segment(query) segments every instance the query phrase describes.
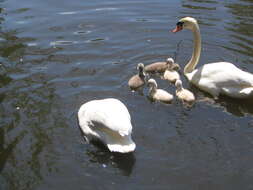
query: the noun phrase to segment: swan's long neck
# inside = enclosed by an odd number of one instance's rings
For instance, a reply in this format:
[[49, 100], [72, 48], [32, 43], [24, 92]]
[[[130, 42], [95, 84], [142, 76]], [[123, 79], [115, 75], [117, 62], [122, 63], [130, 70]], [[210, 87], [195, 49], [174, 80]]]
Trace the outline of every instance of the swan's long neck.
[[199, 61], [201, 50], [201, 39], [199, 27], [197, 23], [194, 23], [192, 31], [193, 33], [194, 46], [192, 56], [190, 60], [187, 64], [184, 69], [184, 73], [185, 75], [192, 72], [195, 68]]

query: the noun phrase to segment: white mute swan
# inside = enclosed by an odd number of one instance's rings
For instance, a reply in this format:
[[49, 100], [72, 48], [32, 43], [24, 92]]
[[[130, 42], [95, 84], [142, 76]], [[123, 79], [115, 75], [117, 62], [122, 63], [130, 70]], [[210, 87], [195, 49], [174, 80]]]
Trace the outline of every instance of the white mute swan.
[[88, 142], [93, 139], [97, 139], [103, 142], [108, 148], [112, 152], [116, 152], [125, 153], [134, 151], [136, 146], [131, 137], [132, 129], [131, 120], [130, 115], [127, 108], [122, 102], [117, 99], [111, 98], [106, 99], [98, 100], [93, 100], [86, 103], [81, 106], [78, 112], [78, 118], [80, 127], [84, 134], [86, 139]]
[[253, 75], [247, 72], [241, 70], [231, 63], [226, 62], [222, 62], [212, 63], [206, 64], [196, 69], [195, 68], [199, 61], [201, 50], [201, 40], [199, 27], [197, 22], [194, 18], [186, 17], [179, 20], [176, 27], [172, 32], [177, 32], [183, 29], [188, 29], [193, 32], [194, 42], [194, 46], [192, 56], [190, 60], [184, 69], [184, 74], [190, 82], [197, 86], [204, 91], [208, 92], [210, 94], [216, 99], [221, 94], [229, 96], [235, 98], [246, 98], [253, 95]]
[[164, 73], [163, 77], [164, 79], [169, 81], [173, 83], [177, 80], [180, 79], [180, 76], [178, 72], [176, 71], [180, 68], [178, 64], [174, 63], [174, 59], [173, 62], [173, 63], [168, 65], [168, 67]]
[[168, 58], [165, 62], [158, 62], [152, 63], [148, 65], [145, 66], [145, 71], [148, 72], [163, 72], [169, 67], [167, 66], [171, 64], [175, 62], [174, 61], [172, 58]]
[[130, 78], [128, 82], [128, 86], [132, 89], [136, 89], [144, 85], [146, 80], [146, 73], [144, 71], [144, 65], [143, 63], [139, 63], [137, 66], [138, 74], [135, 75]]
[[149, 97], [154, 100], [163, 102], [168, 103], [170, 103], [173, 99], [173, 95], [169, 93], [162, 89], [157, 89], [157, 84], [155, 80], [153, 79], [149, 79], [148, 82], [149, 87], [150, 85], [149, 93]]
[[179, 99], [184, 103], [184, 102], [189, 103], [193, 103], [195, 101], [195, 97], [193, 93], [190, 91], [184, 88], [183, 89], [182, 82], [181, 80], [177, 80], [175, 83], [176, 89], [176, 95], [178, 98]]

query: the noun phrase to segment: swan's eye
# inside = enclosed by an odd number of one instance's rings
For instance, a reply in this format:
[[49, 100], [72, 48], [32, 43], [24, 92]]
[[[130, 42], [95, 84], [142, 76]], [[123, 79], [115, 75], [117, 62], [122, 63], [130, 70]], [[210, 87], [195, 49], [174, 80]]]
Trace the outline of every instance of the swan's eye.
[[173, 30], [171, 31], [174, 33], [175, 33], [183, 29], [183, 25], [184, 23], [183, 22], [179, 22], [176, 24], [176, 28]]
[[178, 22], [176, 25], [180, 27], [183, 27], [184, 22]]

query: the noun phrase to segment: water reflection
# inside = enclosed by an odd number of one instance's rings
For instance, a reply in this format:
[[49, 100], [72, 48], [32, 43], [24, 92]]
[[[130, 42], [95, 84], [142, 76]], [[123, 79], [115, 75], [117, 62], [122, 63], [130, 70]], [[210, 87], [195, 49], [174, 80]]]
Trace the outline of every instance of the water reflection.
[[252, 97], [247, 99], [242, 100], [238, 99], [228, 98], [230, 97], [221, 96], [217, 102], [215, 103], [219, 105], [220, 105], [225, 108], [226, 111], [240, 117], [244, 116], [248, 114], [253, 115], [253, 106]]
[[[200, 173], [203, 174], [202, 183], [207, 185], [218, 180], [226, 182], [230, 179], [219, 176], [228, 176], [250, 165], [250, 159], [241, 167], [239, 159], [242, 151], [248, 152], [246, 156], [251, 157], [250, 145], [253, 141], [248, 130], [238, 130], [235, 135], [222, 132], [231, 120], [244, 127], [243, 122], [237, 116], [253, 115], [252, 102], [231, 99], [222, 97], [211, 105], [197, 103], [189, 111], [177, 102], [167, 106], [149, 103], [142, 92], [129, 93], [126, 80], [133, 72], [131, 65], [141, 61], [148, 63], [151, 58], [158, 59], [174, 52], [174, 45], [182, 39], [178, 36], [169, 39], [166, 24], [170, 18], [192, 16], [199, 19], [203, 33], [203, 63], [210, 62], [215, 58], [227, 60], [227, 53], [236, 52], [241, 56], [237, 59], [246, 63], [251, 61], [252, 32], [250, 28], [252, 22], [251, 1], [190, 0], [174, 1], [169, 4], [164, 1], [159, 1], [154, 5], [153, 1], [123, 2], [110, 1], [106, 2], [90, 1], [51, 1], [50, 5], [46, 1], [34, 0], [36, 1], [25, 0], [20, 3], [16, 0], [4, 1], [6, 9], [1, 9], [0, 22], [0, 56], [6, 58], [0, 64], [0, 189], [35, 189], [41, 184], [47, 186], [47, 182], [52, 182], [48, 189], [72, 188], [77, 189], [94, 189], [95, 182], [98, 188], [111, 189], [113, 184], [105, 186], [107, 181], [114, 180], [118, 185], [127, 184], [129, 188], [144, 189], [148, 186], [152, 189], [165, 189], [176, 181], [175, 189], [195, 189], [187, 185], [196, 182]], [[82, 161], [76, 160], [73, 155], [78, 151], [76, 147], [80, 139], [73, 120], [68, 116], [76, 111], [82, 101], [103, 96], [116, 96], [127, 101], [135, 122], [140, 124], [136, 126], [136, 137], [141, 151], [125, 155], [110, 153], [107, 149], [88, 147], [84, 155], [82, 150]], [[209, 137], [210, 132], [217, 142], [225, 145], [219, 147], [220, 156], [210, 162], [205, 160], [212, 151], [212, 144], [206, 152], [206, 147], [193, 139], [198, 136], [204, 139]], [[174, 53], [176, 58], [189, 60], [193, 43], [190, 32], [187, 36], [187, 46], [183, 51]], [[178, 167], [175, 175], [170, 172], [168, 161], [178, 159], [183, 151], [183, 167]], [[163, 145], [174, 126], [180, 139], [174, 143]], [[217, 120], [217, 132], [212, 127], [214, 123], [210, 123], [210, 131], [202, 124], [209, 119]], [[194, 154], [190, 154], [188, 142], [196, 142]], [[196, 89], [197, 98], [205, 98], [210, 96]], [[156, 184], [148, 180], [155, 176], [159, 178]], [[227, 171], [223, 163], [227, 163], [233, 170]], [[192, 178], [184, 178], [185, 170]], [[225, 116], [230, 120], [226, 123], [222, 123]], [[223, 189], [229, 189], [229, 185], [225, 184]], [[159, 118], [159, 123], [150, 121]], [[228, 152], [231, 158], [223, 157]], [[191, 167], [187, 166], [186, 162], [192, 162]], [[221, 48], [222, 45], [235, 50]], [[205, 45], [214, 43], [212, 48]], [[168, 47], [167, 39], [172, 40]], [[251, 176], [249, 171], [244, 176]], [[154, 163], [151, 171], [149, 166]], [[113, 63], [120, 63], [116, 67]], [[244, 182], [241, 178], [237, 182]], [[166, 89], [168, 84], [163, 83]], [[245, 124], [248, 118], [244, 117]], [[176, 90], [171, 85], [171, 90]], [[249, 64], [243, 67], [249, 68]], [[184, 78], [184, 84], [188, 84]], [[233, 146], [234, 150], [229, 149]]]
[[182, 17], [187, 16], [191, 16], [196, 18], [197, 19], [198, 19], [199, 24], [202, 25], [212, 26], [216, 25], [217, 21], [218, 21], [222, 20], [215, 14], [212, 13], [217, 12], [217, 8], [219, 5], [219, 1], [209, 0], [183, 0], [182, 3], [183, 10], [181, 10], [182, 16]]
[[202, 91], [193, 85], [190, 85], [190, 90], [194, 93], [197, 98], [197, 102], [205, 102], [216, 107], [220, 107], [226, 111], [227, 112], [239, 117], [242, 117], [248, 115], [253, 115], [253, 103], [252, 99], [253, 97], [250, 97], [246, 99], [238, 99], [232, 98], [225, 96], [221, 95], [218, 100], [214, 100], [211, 95], [203, 91]]
[[111, 166], [118, 169], [122, 172], [122, 174], [126, 176], [130, 176], [132, 172], [135, 162], [135, 158], [134, 153], [120, 154], [122, 153], [113, 153], [108, 150], [103, 144], [99, 142], [94, 141], [92, 142], [97, 148], [97, 150], [87, 150], [86, 154], [89, 156], [91, 162], [102, 164], [103, 167], [106, 167]]
[[[225, 48], [229, 50], [240, 54], [243, 55], [249, 56], [247, 60], [243, 60], [247, 63], [252, 63], [253, 51], [253, 39], [252, 41], [253, 33], [253, 25], [252, 21], [253, 15], [253, 2], [249, 0], [239, 0], [241, 1], [234, 3], [226, 2], [225, 6], [228, 8], [228, 12], [232, 13], [233, 19], [230, 19], [227, 23], [226, 30], [227, 30], [232, 33], [230, 34], [231, 38], [231, 42], [232, 46], [224, 46]], [[251, 62], [249, 60], [250, 58]]]
[[[24, 56], [27, 46], [22, 43], [28, 40], [25, 38], [20, 38], [15, 35], [18, 33], [11, 31], [1, 32], [1, 36], [5, 40], [1, 43], [0, 52], [1, 56], [8, 59], [1, 59], [0, 72], [0, 119], [0, 181], [5, 181], [1, 186], [7, 189], [34, 189], [34, 186], [43, 180], [44, 175], [51, 172], [54, 167], [53, 163], [54, 159], [53, 137], [52, 133], [65, 126], [62, 121], [61, 115], [57, 110], [57, 99], [54, 87], [48, 83], [48, 78], [42, 73], [27, 74], [13, 79], [13, 77], [22, 73], [26, 73], [24, 65], [17, 65], [9, 60], [19, 61]], [[57, 119], [55, 115], [50, 115], [51, 112], [58, 112]]]
[[[8, 144], [9, 143], [5, 142], [5, 130], [2, 128], [0, 128], [0, 174], [3, 170], [5, 165], [6, 165], [7, 161], [11, 157], [13, 150], [16, 146], [22, 139], [23, 138], [25, 133], [23, 132], [16, 136], [12, 142]], [[8, 130], [8, 127], [5, 128]]]
[[[52, 164], [54, 156], [50, 155], [54, 152], [54, 147], [51, 147], [53, 137], [51, 133], [57, 129], [57, 122], [53, 126], [48, 124], [55, 120], [55, 118], [48, 117], [46, 113], [50, 113], [52, 110], [51, 105], [55, 105], [55, 101], [53, 93], [50, 88], [41, 88], [30, 91], [29, 93], [25, 92], [20, 93], [18, 90], [13, 89], [6, 92], [6, 97], [0, 108], [1, 116], [4, 120], [1, 124], [2, 128], [0, 128], [1, 132], [1, 141], [4, 141], [0, 151], [0, 156], [1, 176], [5, 178], [7, 183], [6, 185], [11, 189], [16, 189], [18, 184], [18, 189], [33, 189], [33, 186], [38, 183], [43, 179], [44, 174], [50, 172], [54, 166]], [[51, 153], [46, 153], [49, 148]], [[61, 125], [62, 128], [65, 125]]]
[[2, 74], [1, 73], [0, 71], [0, 88], [6, 85], [12, 81], [12, 78], [7, 75], [6, 73]]

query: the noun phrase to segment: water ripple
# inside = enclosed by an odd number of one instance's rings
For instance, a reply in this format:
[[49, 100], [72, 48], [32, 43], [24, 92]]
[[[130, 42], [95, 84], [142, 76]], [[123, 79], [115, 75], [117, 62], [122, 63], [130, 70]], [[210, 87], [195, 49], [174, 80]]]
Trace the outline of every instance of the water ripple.
[[91, 33], [93, 31], [87, 31], [79, 30], [81, 31], [78, 31], [72, 32], [76, 35], [83, 35]]
[[98, 11], [109, 11], [118, 10], [118, 8], [110, 7], [105, 8], [107, 7], [103, 8], [97, 8], [93, 10]]
[[50, 46], [58, 46], [69, 45], [76, 44], [79, 42], [75, 41], [53, 41], [55, 42], [50, 42]]
[[108, 40], [108, 38], [93, 38], [95, 39], [87, 40], [86, 43], [97, 42]]
[[[182, 16], [194, 16], [200, 23], [203, 44], [200, 64], [221, 60], [230, 61], [248, 71], [253, 71], [252, 38], [253, 7], [252, 0], [173, 0], [169, 1], [133, 0], [120, 1], [66, 0], [0, 0], [0, 103], [0, 189], [18, 189], [22, 190], [45, 189], [83, 189], [119, 189], [124, 186], [130, 189], [185, 189], [192, 190], [197, 188], [224, 189], [238, 188], [250, 190], [252, 185], [253, 129], [247, 126], [252, 119], [253, 111], [252, 99], [247, 102], [226, 98], [208, 103], [209, 96], [193, 86], [181, 75], [185, 88], [191, 89], [199, 101], [190, 109], [185, 109], [177, 99], [169, 106], [157, 103], [151, 103], [146, 97], [149, 88], [145, 85], [142, 91], [133, 94], [129, 89], [127, 83], [130, 77], [137, 73], [136, 64], [140, 62], [147, 64], [157, 61], [161, 61], [175, 54], [179, 64], [183, 67], [190, 58], [192, 50], [192, 33], [184, 31], [175, 35], [168, 32]], [[107, 150], [83, 143], [76, 118], [77, 111], [81, 104], [92, 99], [106, 98], [113, 97], [120, 99], [128, 106], [132, 119], [134, 132], [133, 137], [138, 149], [130, 156], [110, 154]], [[152, 75], [157, 81], [159, 87], [175, 93], [175, 87], [160, 79], [159, 75]]]
[[57, 14], [62, 15], [73, 15], [79, 13], [76, 11], [70, 11], [68, 12], [60, 12]]

